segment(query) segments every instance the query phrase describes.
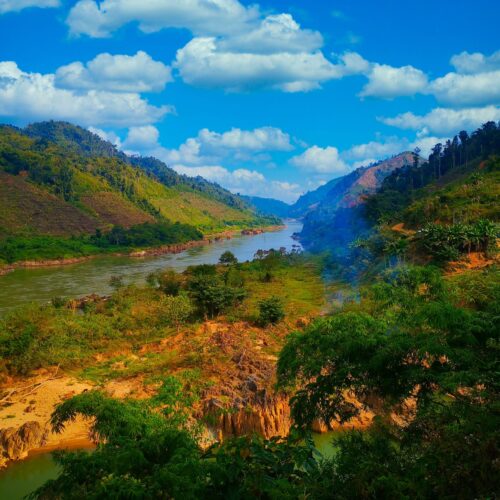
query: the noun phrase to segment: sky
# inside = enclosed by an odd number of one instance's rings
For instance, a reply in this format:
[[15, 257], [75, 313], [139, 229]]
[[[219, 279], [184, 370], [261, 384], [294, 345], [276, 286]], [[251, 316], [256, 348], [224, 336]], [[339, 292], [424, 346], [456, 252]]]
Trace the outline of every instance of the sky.
[[418, 146], [425, 155], [435, 143], [442, 142], [462, 129], [471, 131], [488, 120], [500, 121], [500, 3], [496, 0], [418, 0], [262, 0], [258, 3], [233, 0], [0, 0], [0, 122], [21, 126], [46, 119], [65, 120], [86, 127], [128, 153], [156, 156], [180, 173], [203, 176], [237, 193], [271, 197], [293, 203], [300, 195], [358, 167]]

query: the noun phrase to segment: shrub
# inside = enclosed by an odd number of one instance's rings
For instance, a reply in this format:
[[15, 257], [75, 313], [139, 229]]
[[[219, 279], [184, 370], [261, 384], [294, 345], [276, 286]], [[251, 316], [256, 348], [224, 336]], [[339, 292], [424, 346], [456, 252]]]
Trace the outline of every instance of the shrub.
[[259, 302], [259, 323], [265, 326], [269, 324], [275, 324], [282, 320], [285, 316], [283, 304], [280, 298], [275, 296], [263, 300]]

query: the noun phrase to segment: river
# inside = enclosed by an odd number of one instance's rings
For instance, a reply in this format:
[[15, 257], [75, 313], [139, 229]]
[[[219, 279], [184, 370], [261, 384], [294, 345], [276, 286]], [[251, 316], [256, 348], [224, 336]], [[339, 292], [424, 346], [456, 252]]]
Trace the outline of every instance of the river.
[[77, 264], [53, 267], [20, 269], [0, 277], [0, 315], [11, 309], [30, 302], [48, 303], [54, 297], [72, 298], [84, 296], [93, 293], [108, 294], [112, 291], [109, 284], [111, 276], [123, 276], [125, 283], [144, 283], [146, 276], [152, 272], [169, 267], [181, 272], [191, 265], [216, 263], [223, 252], [229, 250], [241, 261], [252, 260], [256, 251], [284, 247], [289, 250], [298, 243], [292, 239], [293, 233], [300, 232], [302, 226], [300, 222], [290, 221], [284, 228], [277, 231], [248, 236], [238, 235], [228, 240], [223, 240], [209, 245], [199, 246], [177, 254], [167, 254], [142, 258], [109, 256], [99, 257]]
[[[126, 283], [143, 283], [147, 275], [157, 270], [169, 267], [181, 272], [191, 265], [216, 263], [223, 252], [229, 250], [241, 261], [251, 260], [258, 249], [266, 250], [283, 247], [290, 251], [297, 242], [292, 239], [293, 233], [301, 231], [301, 223], [290, 220], [285, 228], [275, 231], [249, 236], [238, 235], [229, 240], [225, 240], [208, 245], [193, 248], [181, 253], [142, 258], [120, 257], [98, 257], [82, 263], [63, 266], [28, 269], [20, 269], [0, 277], [0, 314], [18, 306], [31, 302], [47, 303], [54, 297], [78, 297], [93, 293], [106, 294], [111, 292], [109, 281], [112, 276], [123, 276]], [[30, 493], [46, 481], [57, 476], [57, 468], [50, 453], [34, 456], [22, 461], [11, 464], [8, 468], [0, 472], [0, 499], [17, 500]]]

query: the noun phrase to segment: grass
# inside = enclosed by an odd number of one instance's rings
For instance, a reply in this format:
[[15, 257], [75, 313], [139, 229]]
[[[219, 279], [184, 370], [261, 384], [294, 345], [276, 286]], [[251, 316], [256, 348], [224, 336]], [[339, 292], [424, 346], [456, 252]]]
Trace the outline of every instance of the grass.
[[[36, 369], [58, 365], [64, 370], [78, 373], [84, 378], [95, 382], [142, 375], [151, 379], [161, 374], [187, 370], [207, 365], [206, 357], [212, 348], [208, 343], [211, 334], [205, 331], [199, 317], [195, 315], [178, 329], [171, 325], [164, 309], [164, 295], [161, 291], [148, 287], [129, 286], [116, 291], [109, 300], [102, 300], [89, 304], [82, 310], [72, 308], [70, 303], [44, 306], [30, 305], [14, 311], [0, 321], [0, 374], [27, 374]], [[262, 340], [265, 353], [276, 355], [289, 329], [295, 329], [298, 319], [317, 315], [323, 306], [325, 289], [320, 274], [319, 260], [310, 261], [302, 257], [282, 258], [272, 269], [273, 279], [269, 282], [263, 282], [263, 262], [246, 263], [239, 266], [248, 294], [244, 302], [223, 316], [213, 319], [230, 330], [237, 321], [239, 334], [252, 344]], [[283, 300], [286, 316], [284, 323], [262, 330], [256, 322], [259, 301], [274, 294]], [[217, 272], [223, 273], [228, 269], [220, 265]], [[223, 355], [218, 361], [226, 362]], [[217, 362], [209, 356], [211, 363]]]

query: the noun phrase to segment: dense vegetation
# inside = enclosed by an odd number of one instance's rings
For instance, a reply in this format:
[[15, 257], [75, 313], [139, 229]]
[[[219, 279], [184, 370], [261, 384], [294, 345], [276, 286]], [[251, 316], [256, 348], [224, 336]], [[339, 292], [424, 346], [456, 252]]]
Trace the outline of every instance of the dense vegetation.
[[[227, 252], [216, 266], [194, 266], [180, 276], [168, 271], [150, 276], [148, 289], [120, 286], [109, 300], [99, 300], [82, 305], [82, 314], [74, 314], [69, 303], [56, 300], [51, 307], [34, 307], [12, 313], [0, 323], [0, 351], [5, 375], [18, 375], [51, 364], [79, 366], [98, 379], [140, 372], [164, 380], [154, 397], [142, 400], [113, 400], [93, 390], [63, 402], [53, 414], [52, 424], [57, 431], [79, 414], [93, 418], [93, 433], [102, 439], [94, 453], [60, 453], [57, 459], [63, 470], [57, 480], [48, 483], [35, 495], [41, 498], [311, 498], [316, 499], [431, 498], [495, 499], [500, 490], [500, 408], [499, 404], [500, 280], [496, 260], [498, 233], [498, 159], [500, 130], [496, 124], [487, 124], [470, 136], [461, 133], [444, 147], [436, 147], [427, 164], [411, 163], [387, 177], [381, 190], [362, 208], [371, 218], [353, 227], [343, 212], [355, 239], [341, 264], [328, 258], [326, 272], [358, 277], [353, 295], [343, 295], [339, 305], [298, 331], [295, 326], [313, 299], [305, 277], [319, 261], [309, 256], [258, 251], [254, 262], [240, 264]], [[245, 319], [257, 328], [267, 324], [265, 343], [258, 344], [268, 357], [278, 354], [276, 390], [289, 394], [294, 426], [289, 438], [268, 440], [255, 436], [232, 438], [203, 450], [199, 444], [200, 426], [188, 415], [208, 377], [200, 375], [195, 382], [187, 369], [207, 370], [220, 360], [209, 347], [215, 340], [200, 344], [201, 329], [185, 338], [189, 351], [162, 352], [120, 368], [111, 359], [91, 367], [91, 355], [129, 344], [138, 347], [163, 337], [170, 328], [169, 342], [178, 337], [180, 328], [193, 328], [197, 321], [223, 316], [230, 322]], [[309, 431], [319, 422], [327, 426], [346, 423], [368, 409], [376, 415], [368, 430], [347, 430], [333, 437], [333, 456], [323, 457], [313, 445]], [[469, 261], [475, 253], [480, 266], [453, 271], [448, 265], [451, 260]], [[257, 332], [243, 330], [238, 342], [252, 342]], [[164, 377], [175, 371], [177, 378]]]
[[[96, 297], [81, 301], [55, 298], [50, 306], [30, 305], [16, 310], [0, 319], [0, 375], [24, 375], [40, 368], [56, 365], [68, 370], [89, 367], [97, 353], [112, 352], [116, 349], [139, 349], [143, 346], [175, 335], [181, 326], [188, 336], [187, 342], [191, 344], [190, 332], [206, 317], [213, 318], [224, 313], [229, 322], [243, 321], [260, 326], [260, 302], [277, 295], [283, 299], [277, 312], [271, 318], [276, 323], [287, 317], [292, 321], [321, 306], [323, 287], [319, 275], [318, 263], [309, 261], [297, 254], [283, 255], [274, 251], [265, 257], [249, 263], [225, 265], [203, 265], [191, 267], [182, 274], [169, 270], [149, 275], [147, 287], [127, 286], [126, 277], [116, 276], [112, 283], [116, 290], [109, 299]], [[132, 360], [130, 369], [146, 374], [152, 371], [157, 374], [168, 367], [183, 366], [184, 362], [191, 368], [196, 368], [199, 359], [191, 346], [185, 353], [185, 360], [179, 351], [174, 357], [168, 352], [161, 351], [153, 356], [146, 356], [140, 362]], [[109, 370], [109, 364], [105, 361], [102, 366], [92, 368], [99, 373]], [[111, 371], [113, 377], [121, 376], [129, 372], [116, 369]]]
[[[0, 258], [10, 262], [21, 259], [26, 255], [33, 259], [71, 257], [95, 253], [97, 247], [106, 246], [106, 238], [109, 244], [125, 246], [139, 246], [185, 242], [187, 233], [193, 235], [193, 239], [199, 239], [199, 232], [206, 234], [225, 230], [276, 224], [279, 220], [272, 217], [258, 216], [242, 199], [218, 186], [199, 178], [194, 179], [179, 175], [161, 162], [151, 158], [130, 157], [116, 150], [114, 146], [82, 128], [59, 122], [47, 122], [31, 125], [23, 130], [8, 126], [0, 126]], [[96, 231], [107, 237], [88, 239]]]
[[[493, 155], [500, 155], [500, 127], [494, 122], [488, 122], [470, 135], [466, 131], [462, 131], [444, 144], [436, 144], [427, 162], [420, 166], [416, 164], [407, 166], [395, 171], [385, 179], [379, 192], [367, 201], [367, 215], [372, 221], [395, 221], [402, 211], [419, 200], [430, 196], [434, 190], [439, 189], [454, 181], [463, 182], [460, 178], [468, 174], [475, 173], [469, 178], [472, 188], [469, 192], [461, 194], [472, 198], [477, 196], [479, 204], [497, 202], [498, 193], [498, 161]], [[460, 205], [451, 193], [445, 193], [440, 201], [442, 207], [448, 209], [448, 216], [466, 223], [468, 214], [460, 210]], [[490, 177], [496, 178], [496, 185], [488, 183]], [[476, 188], [486, 188], [486, 192], [476, 193]], [[422, 217], [416, 216], [414, 222], [422, 221]], [[441, 216], [435, 212], [434, 216]]]
[[[278, 367], [280, 384], [292, 391], [298, 386], [291, 403], [298, 432], [307, 430], [315, 419], [345, 421], [363, 408], [352, 404], [352, 393], [363, 404], [377, 398], [384, 402], [378, 421], [367, 431], [348, 431], [335, 438], [336, 453], [329, 459], [322, 458], [308, 440], [299, 440], [300, 432], [286, 440], [266, 441], [256, 437], [237, 438], [214, 446], [207, 452], [198, 448], [195, 428], [186, 423], [182, 396], [192, 396], [188, 385], [170, 380], [155, 399], [139, 402], [109, 400], [97, 392], [84, 393], [59, 406], [51, 421], [57, 430], [78, 414], [94, 417], [93, 432], [106, 440], [94, 453], [73, 453], [57, 455], [64, 472], [40, 490], [39, 498], [78, 498], [84, 497], [142, 498], [161, 497], [216, 498], [493, 498], [500, 486], [497, 465], [499, 456], [498, 365], [500, 282], [495, 269], [444, 280], [438, 268], [399, 267], [381, 276], [378, 283], [363, 289], [361, 302], [347, 303], [342, 311], [313, 323], [306, 331], [292, 334], [281, 354]], [[400, 411], [408, 424], [398, 426], [390, 417], [390, 411]]]
[[13, 263], [19, 261], [30, 261], [44, 259], [58, 259], [87, 256], [101, 253], [127, 251], [135, 249], [162, 245], [181, 244], [190, 241], [202, 240], [203, 234], [191, 225], [177, 223], [163, 222], [159, 223], [146, 223], [134, 226], [128, 229], [116, 225], [109, 232], [103, 232], [98, 229], [93, 236], [81, 236], [68, 238], [43, 236], [9, 236], [0, 242], [0, 262]]

